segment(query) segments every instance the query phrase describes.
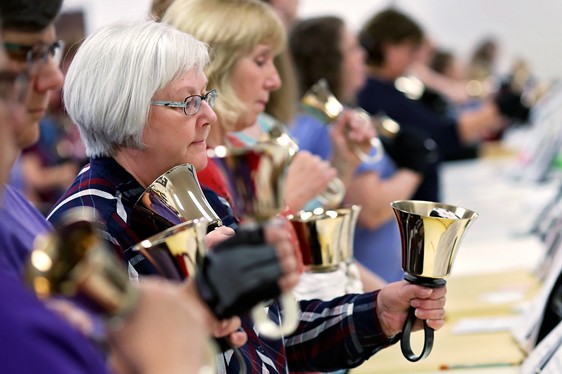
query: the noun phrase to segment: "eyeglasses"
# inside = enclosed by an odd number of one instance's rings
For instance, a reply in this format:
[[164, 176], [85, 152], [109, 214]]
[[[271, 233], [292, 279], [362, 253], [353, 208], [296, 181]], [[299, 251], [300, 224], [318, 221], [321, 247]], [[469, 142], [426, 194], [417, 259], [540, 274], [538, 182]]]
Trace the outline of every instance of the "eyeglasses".
[[177, 108], [183, 108], [184, 113], [189, 116], [198, 113], [201, 106], [202, 101], [205, 100], [212, 109], [215, 105], [215, 101], [218, 95], [216, 90], [214, 89], [209, 91], [203, 95], [192, 95], [185, 98], [183, 102], [161, 101], [151, 101], [151, 105], [168, 107]]
[[61, 63], [65, 43], [61, 39], [51, 44], [38, 43], [31, 46], [8, 42], [4, 43], [5, 50], [9, 58], [14, 61], [27, 64], [28, 73], [32, 76], [37, 73], [38, 69], [43, 65], [51, 58], [57, 66]]
[[27, 86], [27, 75], [24, 73], [18, 73], [11, 71], [4, 70], [0, 70], [0, 100], [11, 103], [19, 102], [21, 103], [25, 97]]

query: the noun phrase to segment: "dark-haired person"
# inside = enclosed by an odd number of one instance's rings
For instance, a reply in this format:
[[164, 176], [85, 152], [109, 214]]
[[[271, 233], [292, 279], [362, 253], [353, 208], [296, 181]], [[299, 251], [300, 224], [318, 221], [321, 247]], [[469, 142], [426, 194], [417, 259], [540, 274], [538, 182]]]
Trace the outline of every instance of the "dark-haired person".
[[[509, 109], [494, 102], [485, 102], [476, 110], [463, 112], [455, 119], [440, 117], [420, 103], [409, 98], [395, 86], [396, 80], [406, 74], [414, 60], [424, 38], [424, 33], [421, 27], [409, 16], [393, 8], [389, 8], [374, 15], [365, 23], [360, 32], [359, 39], [367, 54], [367, 82], [358, 95], [358, 105], [373, 114], [384, 113], [398, 122], [401, 126], [423, 132], [426, 136], [434, 140], [442, 152], [450, 153], [464, 146], [480, 141], [491, 131], [497, 130], [507, 124], [501, 112]], [[438, 202], [441, 198], [439, 180], [439, 163], [425, 172], [425, 178], [413, 198]]]
[[[21, 150], [35, 143], [39, 137], [39, 122], [46, 112], [51, 91], [62, 88], [63, 76], [59, 66], [63, 44], [57, 40], [53, 23], [57, 16], [62, 4], [60, 0], [40, 2], [28, 0], [5, 0], [0, 3], [0, 16], [2, 20], [1, 33], [3, 40], [3, 45], [8, 57], [8, 65], [12, 70], [20, 72], [27, 71], [28, 81], [23, 101], [24, 109], [23, 117], [14, 128], [14, 140], [17, 151], [8, 161], [12, 166]], [[51, 229], [51, 227], [41, 214], [17, 191], [13, 187], [6, 185], [0, 209], [0, 221], [4, 222], [9, 234], [11, 252], [6, 249], [0, 251], [0, 270], [10, 272], [18, 276], [37, 235]]]
[[[425, 163], [422, 155], [412, 153], [406, 160], [416, 159], [416, 162], [398, 163], [385, 154], [380, 161], [362, 163], [355, 172], [346, 192], [345, 203], [350, 204], [357, 204], [362, 207], [355, 232], [354, 255], [359, 262], [387, 282], [392, 282], [402, 279], [400, 238], [390, 203], [395, 200], [408, 199], [413, 195], [422, 180]], [[356, 95], [365, 83], [365, 52], [358, 42], [356, 36], [340, 17], [324, 16], [304, 19], [296, 23], [290, 33], [289, 44], [295, 63], [301, 96], [317, 82], [321, 79], [325, 79], [335, 97], [346, 106], [356, 107]], [[324, 158], [330, 158], [333, 151], [326, 124], [311, 114], [301, 111], [291, 127], [291, 131], [301, 147]], [[405, 154], [412, 151], [404, 149]]]
[[[0, 358], [3, 373], [35, 373], [48, 371], [55, 373], [109, 373], [111, 369], [101, 354], [83, 334], [40, 301], [24, 284], [10, 263], [4, 262], [11, 248], [22, 244], [14, 237], [13, 224], [4, 215], [0, 221], [0, 296], [2, 303], [0, 310]], [[136, 311], [121, 329], [110, 332], [112, 343], [121, 348], [119, 362], [136, 363], [126, 369], [140, 369], [146, 372], [193, 372], [201, 366], [203, 354], [203, 345], [208, 338], [211, 325], [211, 316], [193, 292], [193, 286], [158, 283], [150, 281], [140, 286], [141, 297]], [[30, 123], [33, 119], [25, 105], [34, 101], [25, 100], [26, 90], [32, 89], [25, 85], [26, 72], [16, 71], [10, 63], [4, 50], [0, 45], [0, 196], [2, 196], [11, 166], [20, 149], [21, 129], [17, 128], [27, 119]], [[38, 17], [49, 23], [48, 17], [41, 13], [41, 5], [51, 6], [58, 1], [36, 3], [33, 9], [39, 13]], [[2, 11], [9, 3], [22, 8], [22, 2], [13, 1], [2, 2]], [[166, 335], [166, 345], [152, 338], [156, 335], [162, 337]], [[140, 357], [135, 357], [141, 347], [147, 354]], [[7, 17], [5, 25], [10, 25], [11, 18]], [[151, 322], [156, 318], [162, 323], [156, 324]], [[2, 210], [6, 209], [4, 202], [0, 202]], [[32, 17], [34, 12], [28, 11], [27, 16]], [[199, 347], [191, 345], [195, 342], [200, 342]], [[12, 30], [10, 36], [19, 35]], [[168, 339], [174, 340], [171, 348]], [[56, 15], [56, 5], [51, 14]], [[27, 211], [35, 213], [30, 206]], [[0, 10], [0, 22], [3, 14]], [[19, 259], [13, 259], [19, 265]]]

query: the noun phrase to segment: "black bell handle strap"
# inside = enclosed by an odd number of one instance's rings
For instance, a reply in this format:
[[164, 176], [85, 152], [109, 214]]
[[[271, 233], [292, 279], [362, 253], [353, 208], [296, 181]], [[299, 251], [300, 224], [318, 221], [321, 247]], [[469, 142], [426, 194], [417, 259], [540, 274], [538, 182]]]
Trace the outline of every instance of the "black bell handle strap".
[[410, 306], [407, 318], [404, 324], [402, 333], [401, 342], [401, 350], [403, 354], [406, 359], [412, 362], [416, 362], [427, 357], [430, 353], [432, 349], [434, 340], [434, 330], [428, 326], [425, 320], [423, 321], [424, 335], [424, 343], [422, 351], [419, 356], [415, 355], [411, 347], [410, 339], [413, 326], [417, 318], [415, 315], [415, 308], [411, 307]]

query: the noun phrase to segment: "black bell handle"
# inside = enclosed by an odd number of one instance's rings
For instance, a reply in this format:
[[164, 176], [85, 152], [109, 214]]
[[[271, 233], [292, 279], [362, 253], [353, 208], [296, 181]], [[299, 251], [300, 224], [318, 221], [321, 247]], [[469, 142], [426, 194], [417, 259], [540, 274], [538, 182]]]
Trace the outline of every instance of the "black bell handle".
[[434, 340], [434, 330], [428, 326], [425, 320], [423, 321], [424, 335], [424, 343], [422, 351], [419, 356], [415, 355], [411, 347], [410, 339], [413, 326], [417, 318], [415, 315], [415, 308], [409, 307], [408, 315], [404, 324], [401, 339], [401, 350], [404, 356], [408, 361], [415, 362], [427, 357], [430, 353], [432, 349]]

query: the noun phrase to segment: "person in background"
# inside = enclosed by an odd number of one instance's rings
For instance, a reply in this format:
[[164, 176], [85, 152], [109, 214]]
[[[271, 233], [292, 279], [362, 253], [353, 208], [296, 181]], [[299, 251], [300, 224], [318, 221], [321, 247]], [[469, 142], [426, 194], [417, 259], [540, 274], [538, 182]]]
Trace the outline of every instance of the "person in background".
[[[421, 104], [409, 98], [395, 87], [396, 80], [405, 74], [413, 62], [424, 37], [422, 29], [413, 19], [393, 8], [389, 8], [374, 15], [364, 24], [359, 35], [360, 42], [367, 52], [367, 69], [368, 81], [358, 95], [358, 104], [372, 114], [383, 112], [398, 122], [402, 127], [419, 131], [436, 142], [441, 152], [448, 152], [481, 140], [490, 132], [498, 130], [507, 124], [501, 112], [507, 112], [506, 108], [493, 101], [484, 102], [478, 109], [462, 113], [457, 119], [443, 118], [436, 115]], [[441, 198], [439, 182], [439, 164], [426, 171], [424, 180], [413, 198], [438, 202]]]
[[[223, 144], [225, 133], [254, 125], [263, 111], [270, 92], [280, 85], [280, 78], [274, 64], [274, 57], [284, 47], [286, 32], [281, 21], [267, 4], [254, 0], [175, 0], [164, 15], [163, 21], [205, 42], [213, 49], [215, 57], [206, 70], [209, 80], [209, 86], [217, 89], [220, 95], [217, 99], [216, 109], [218, 118], [219, 137], [209, 137], [209, 145]], [[284, 373], [288, 371], [330, 371], [355, 367], [382, 348], [393, 343], [399, 329], [382, 333], [377, 326], [385, 326], [388, 320], [376, 322], [379, 316], [384, 318], [385, 312], [378, 308], [394, 304], [390, 311], [393, 321], [403, 323], [405, 315], [398, 311], [410, 304], [409, 297], [403, 293], [410, 286], [401, 281], [387, 285], [379, 291], [361, 294], [350, 294], [325, 302], [317, 300], [301, 300], [299, 304], [302, 312], [296, 332], [279, 340], [271, 340], [255, 334], [251, 321], [242, 321], [250, 342], [242, 348], [249, 373]], [[435, 294], [435, 289], [431, 297], [432, 313], [439, 314], [441, 294]], [[226, 365], [220, 372], [239, 373], [239, 368], [234, 360], [225, 360]], [[279, 308], [276, 302], [269, 307], [270, 316], [279, 315]], [[300, 180], [301, 184], [313, 183], [311, 175]]]
[[[23, 101], [24, 113], [18, 125], [14, 127], [17, 152], [8, 156], [6, 161], [13, 166], [20, 152], [24, 149], [36, 143], [39, 137], [39, 123], [47, 111], [51, 93], [62, 87], [63, 76], [59, 66], [62, 53], [62, 42], [57, 40], [53, 23], [61, 8], [62, 0], [37, 3], [29, 0], [8, 0], [0, 2], [0, 13], [2, 17], [1, 33], [10, 69], [17, 72], [27, 71], [27, 84]], [[19, 277], [36, 236], [51, 230], [51, 226], [40, 212], [18, 191], [12, 185], [5, 185], [0, 208], [0, 221], [5, 223], [4, 231], [11, 245], [0, 251], [0, 269]]]
[[[118, 369], [105, 362], [103, 356], [81, 332], [39, 300], [22, 282], [20, 271], [26, 258], [14, 258], [14, 263], [6, 261], [11, 255], [23, 251], [19, 238], [14, 236], [14, 223], [3, 217], [0, 221], [0, 296], [4, 303], [0, 311], [0, 328], [2, 335], [0, 346], [0, 356], [3, 371], [30, 373], [48, 370], [59, 373], [105, 373]], [[116, 353], [115, 362], [135, 364], [126, 368], [149, 373], [170, 372], [194, 372], [202, 366], [205, 342], [209, 339], [212, 322], [211, 315], [198, 296], [193, 285], [175, 285], [166, 282], [149, 280], [138, 286], [141, 296], [134, 312], [121, 326], [108, 332], [109, 344]], [[30, 121], [30, 103], [38, 103], [30, 99], [41, 95], [32, 89], [28, 82], [39, 84], [43, 77], [38, 71], [39, 77], [33, 75], [34, 69], [55, 69], [49, 55], [40, 56], [48, 66], [32, 66], [37, 63], [29, 53], [30, 66], [9, 60], [4, 49], [4, 43], [0, 37], [0, 151], [0, 195], [3, 195], [10, 169], [19, 152], [23, 130], [33, 131], [33, 125]], [[25, 39], [31, 42], [35, 34], [30, 29], [41, 30], [41, 26], [49, 25], [58, 13], [61, 2], [47, 2], [5, 1], [0, 8], [0, 23], [12, 41]], [[15, 27], [28, 27], [26, 32], [17, 32]], [[0, 204], [2, 210], [6, 210], [5, 197]], [[27, 212], [37, 214], [30, 206]], [[134, 357], [142, 351], [141, 357]], [[154, 319], [161, 322], [155, 325]]]
[[[355, 173], [346, 193], [345, 202], [349, 204], [357, 204], [362, 207], [355, 233], [354, 256], [361, 264], [388, 282], [396, 281], [404, 278], [401, 266], [401, 248], [399, 232], [390, 205], [391, 201], [411, 198], [421, 181], [425, 165], [422, 160], [425, 155], [405, 149], [402, 151], [409, 156], [408, 162], [398, 164], [385, 153], [382, 159], [376, 162], [362, 163]], [[347, 27], [342, 19], [334, 16], [326, 16], [306, 19], [297, 22], [290, 33], [289, 44], [291, 52], [294, 57], [301, 96], [313, 85], [321, 79], [325, 79], [332, 92], [339, 101], [351, 108], [355, 107], [355, 96], [365, 83], [365, 51], [358, 43], [356, 35]], [[330, 157], [332, 147], [328, 137], [328, 127], [319, 119], [305, 111], [300, 111], [290, 130], [302, 147], [324, 158]]]

